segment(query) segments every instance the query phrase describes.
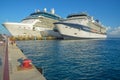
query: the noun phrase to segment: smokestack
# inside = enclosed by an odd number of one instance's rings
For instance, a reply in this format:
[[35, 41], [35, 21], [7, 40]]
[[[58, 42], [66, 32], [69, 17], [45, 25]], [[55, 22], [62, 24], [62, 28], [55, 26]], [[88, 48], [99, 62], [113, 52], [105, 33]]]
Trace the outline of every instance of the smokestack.
[[48, 9], [44, 8], [44, 12], [47, 12], [47, 10]]
[[41, 11], [38, 9], [35, 10], [36, 13]]
[[51, 10], [52, 15], [53, 14], [55, 14], [55, 11], [53, 7]]

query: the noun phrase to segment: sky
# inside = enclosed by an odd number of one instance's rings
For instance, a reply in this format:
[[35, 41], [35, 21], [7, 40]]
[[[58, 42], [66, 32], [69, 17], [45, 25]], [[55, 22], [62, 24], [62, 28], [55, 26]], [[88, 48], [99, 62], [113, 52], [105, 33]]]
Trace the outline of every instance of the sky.
[[6, 33], [7, 35], [7, 32], [2, 25], [2, 23], [7, 22], [19, 22], [23, 19], [28, 16], [32, 13], [35, 12], [36, 9], [40, 9], [38, 10], [43, 11], [44, 8], [47, 8], [48, 13], [53, 7], [55, 9], [55, 13], [63, 18], [66, 18], [67, 16], [68, 15], [74, 13], [86, 12], [87, 13], [91, 16], [95, 17], [94, 18], [99, 20], [108, 30], [107, 32], [108, 36], [115, 37], [120, 37], [120, 0], [0, 0], [1, 1], [0, 4], [0, 33]]

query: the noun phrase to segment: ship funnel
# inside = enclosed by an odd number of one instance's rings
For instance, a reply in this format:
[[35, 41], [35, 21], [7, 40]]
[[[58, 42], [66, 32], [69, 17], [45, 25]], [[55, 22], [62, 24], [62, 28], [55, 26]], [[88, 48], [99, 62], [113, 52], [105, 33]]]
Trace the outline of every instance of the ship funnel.
[[53, 7], [51, 10], [52, 15], [53, 14], [55, 14], [55, 11]]
[[44, 12], [47, 12], [47, 10], [48, 9], [44, 8]]
[[91, 20], [94, 20], [93, 16], [92, 15]]
[[94, 21], [94, 19], [92, 15], [91, 20], [93, 23]]
[[34, 11], [36, 12], [36, 13], [41, 11], [38, 9]]

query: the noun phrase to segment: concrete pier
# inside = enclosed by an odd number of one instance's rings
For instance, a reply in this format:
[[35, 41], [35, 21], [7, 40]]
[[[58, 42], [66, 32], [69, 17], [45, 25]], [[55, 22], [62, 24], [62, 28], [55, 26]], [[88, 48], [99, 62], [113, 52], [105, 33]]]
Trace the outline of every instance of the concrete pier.
[[44, 76], [40, 73], [32, 63], [31, 64], [30, 63], [31, 67], [27, 68], [22, 67], [22, 63], [21, 61], [25, 60], [23, 59], [27, 59], [27, 58], [23, 53], [16, 45], [17, 44], [5, 44], [4, 46], [5, 50], [4, 48], [5, 51], [3, 51], [4, 53], [4, 58], [3, 62], [2, 66], [3, 64], [3, 69], [1, 77], [3, 74], [3, 78], [0, 80], [46, 80]]

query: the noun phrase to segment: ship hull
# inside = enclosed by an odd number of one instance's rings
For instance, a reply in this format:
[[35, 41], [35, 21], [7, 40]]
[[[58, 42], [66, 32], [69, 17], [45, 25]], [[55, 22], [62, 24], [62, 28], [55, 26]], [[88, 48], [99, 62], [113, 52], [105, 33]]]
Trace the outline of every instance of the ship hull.
[[31, 38], [32, 37], [36, 37], [40, 38], [49, 37], [62, 38], [62, 37], [59, 33], [47, 28], [45, 28], [39, 27], [39, 30], [34, 29], [33, 31], [33, 26], [30, 24], [16, 23], [7, 22], [2, 25], [10, 32], [12, 36], [17, 38], [22, 37], [26, 37], [24, 38], [28, 37]]
[[9, 22], [7, 22], [2, 25], [10, 32], [12, 36], [16, 37], [21, 36], [41, 36], [40, 32], [38, 31], [33, 31], [32, 29], [32, 25], [28, 24], [15, 23]]
[[[63, 24], [55, 24], [57, 29], [58, 29], [59, 33], [63, 36], [64, 39], [102, 39], [103, 37], [103, 39], [107, 37], [106, 34], [102, 34], [98, 33], [100, 34], [89, 31], [81, 30], [83, 29], [74, 28], [74, 25], [73, 27], [67, 26]], [[85, 26], [79, 25], [79, 27], [83, 27]]]

